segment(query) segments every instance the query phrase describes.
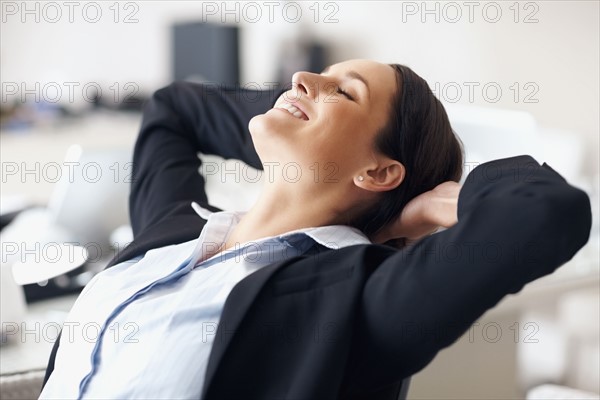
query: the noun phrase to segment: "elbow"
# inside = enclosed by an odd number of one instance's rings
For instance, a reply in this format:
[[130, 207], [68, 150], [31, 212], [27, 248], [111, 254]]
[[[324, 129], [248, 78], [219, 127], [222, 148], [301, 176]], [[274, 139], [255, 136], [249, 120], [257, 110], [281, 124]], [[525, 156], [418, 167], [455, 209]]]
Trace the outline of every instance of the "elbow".
[[590, 198], [584, 191], [569, 185], [566, 189], [549, 195], [547, 200], [548, 206], [548, 213], [547, 218], [557, 222], [554, 225], [560, 240], [557, 246], [566, 257], [565, 262], [569, 260], [588, 242], [590, 235], [592, 223], [592, 216]]
[[590, 199], [585, 192], [564, 182], [557, 185], [544, 185], [544, 189], [521, 200], [520, 204], [524, 209], [522, 215], [526, 223], [521, 222], [521, 232], [526, 231], [525, 236], [529, 238], [523, 243], [522, 261], [536, 265], [546, 265], [550, 272], [572, 259], [573, 257], [589, 240], [592, 222]]

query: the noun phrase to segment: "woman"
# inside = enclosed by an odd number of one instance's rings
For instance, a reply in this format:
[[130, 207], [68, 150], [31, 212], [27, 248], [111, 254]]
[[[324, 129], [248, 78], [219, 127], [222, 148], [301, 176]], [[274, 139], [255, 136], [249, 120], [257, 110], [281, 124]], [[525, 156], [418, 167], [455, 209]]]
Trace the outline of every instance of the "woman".
[[[549, 167], [525, 155], [484, 163], [473, 170], [460, 188], [462, 153], [443, 109], [423, 80], [406, 67], [353, 59], [330, 67], [321, 74], [296, 73], [290, 92], [257, 101], [254, 92], [234, 90], [211, 91], [207, 86], [182, 83], [160, 90], [146, 106], [142, 128], [135, 149], [130, 211], [135, 241], [87, 285], [71, 311], [54, 348], [41, 397], [257, 399], [397, 399], [404, 379], [426, 366], [439, 350], [451, 344], [479, 317], [509, 293], [516, 293], [528, 282], [549, 273], [570, 259], [587, 241], [591, 225], [590, 199]], [[243, 160], [254, 167], [282, 167], [267, 180], [258, 202], [246, 213], [210, 212], [196, 152], [200, 151]], [[83, 328], [91, 321], [99, 327], [99, 334], [90, 340]], [[413, 243], [400, 249], [378, 244], [397, 239]], [[133, 334], [135, 341], [126, 341], [114, 332]], [[428, 235], [442, 225], [444, 232]]]

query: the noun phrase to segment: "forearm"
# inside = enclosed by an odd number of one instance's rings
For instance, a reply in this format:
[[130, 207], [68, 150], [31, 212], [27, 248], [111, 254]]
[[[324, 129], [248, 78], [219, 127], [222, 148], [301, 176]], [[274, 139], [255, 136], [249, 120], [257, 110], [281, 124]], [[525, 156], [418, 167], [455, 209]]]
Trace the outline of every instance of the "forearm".
[[203, 178], [198, 172], [200, 161], [196, 155], [202, 145], [198, 142], [196, 132], [202, 130], [203, 120], [199, 119], [195, 126], [193, 122], [198, 116], [180, 108], [177, 99], [177, 89], [173, 85], [156, 92], [145, 107], [141, 129], [134, 149], [132, 186], [129, 201], [131, 222], [135, 236], [166, 214], [171, 207], [180, 201], [194, 200], [200, 203], [207, 203]]
[[[142, 125], [135, 147], [133, 177], [130, 199], [130, 213], [133, 230], [136, 235], [159, 220], [175, 206], [193, 201], [203, 204], [208, 203], [204, 188], [205, 181], [199, 173], [200, 162], [197, 153], [213, 154], [226, 158], [238, 159], [256, 168], [261, 168], [261, 162], [254, 148], [248, 128], [248, 121], [255, 115], [268, 109], [277, 93], [268, 91], [247, 93], [247, 89], [229, 89], [189, 83], [175, 83], [156, 92], [145, 107]], [[249, 103], [248, 98], [256, 100]]]

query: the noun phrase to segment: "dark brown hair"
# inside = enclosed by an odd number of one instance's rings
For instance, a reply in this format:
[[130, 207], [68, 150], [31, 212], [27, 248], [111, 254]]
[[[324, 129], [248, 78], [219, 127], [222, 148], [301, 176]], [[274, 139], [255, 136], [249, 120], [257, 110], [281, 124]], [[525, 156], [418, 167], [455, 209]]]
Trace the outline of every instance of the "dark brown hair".
[[405, 65], [391, 64], [396, 73], [397, 88], [391, 104], [389, 121], [377, 135], [374, 144], [376, 150], [403, 164], [406, 170], [405, 178], [397, 188], [381, 194], [380, 201], [350, 224], [370, 236], [374, 234], [386, 225], [396, 219], [409, 201], [420, 194], [430, 190], [442, 182], [449, 181], [459, 182], [463, 171], [464, 150], [462, 143], [452, 129], [445, 109], [429, 88], [427, 82]]

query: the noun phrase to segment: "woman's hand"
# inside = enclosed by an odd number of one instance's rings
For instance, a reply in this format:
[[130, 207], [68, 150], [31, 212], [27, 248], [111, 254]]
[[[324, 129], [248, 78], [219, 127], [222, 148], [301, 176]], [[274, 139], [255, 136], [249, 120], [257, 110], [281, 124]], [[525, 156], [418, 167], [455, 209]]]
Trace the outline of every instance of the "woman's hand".
[[397, 239], [404, 239], [405, 243], [409, 244], [418, 240], [436, 231], [441, 227], [447, 228], [453, 226], [457, 221], [457, 203], [461, 185], [453, 181], [448, 181], [442, 183], [431, 190], [423, 193], [413, 199], [406, 205], [398, 219], [385, 227], [373, 237], [370, 239], [375, 243], [384, 243], [390, 240]]

